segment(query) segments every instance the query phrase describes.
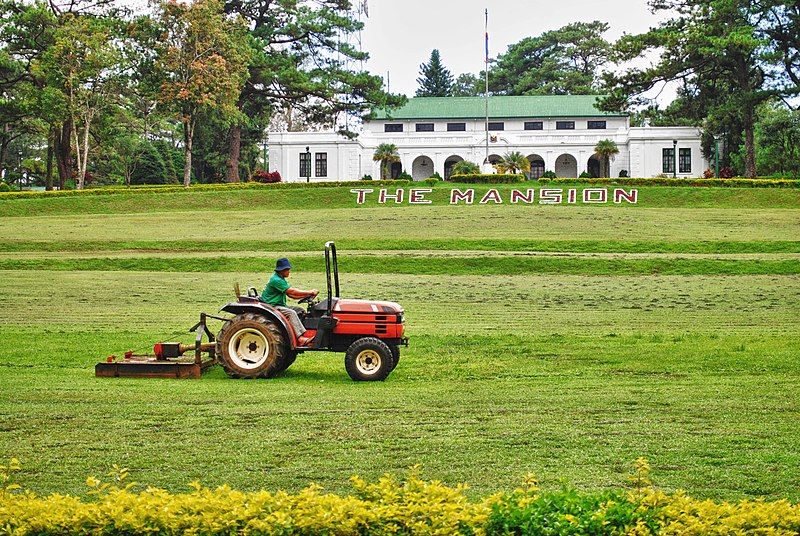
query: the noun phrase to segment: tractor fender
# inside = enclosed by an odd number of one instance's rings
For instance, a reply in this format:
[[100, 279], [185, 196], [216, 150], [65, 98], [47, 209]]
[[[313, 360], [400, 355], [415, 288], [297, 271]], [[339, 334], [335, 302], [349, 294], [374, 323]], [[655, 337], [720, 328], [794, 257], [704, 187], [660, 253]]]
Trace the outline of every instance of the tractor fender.
[[288, 322], [282, 314], [273, 308], [265, 304], [255, 302], [253, 303], [229, 303], [219, 310], [236, 315], [250, 313], [263, 316], [275, 322], [281, 329], [286, 337], [289, 349], [293, 349], [295, 339], [293, 331]]

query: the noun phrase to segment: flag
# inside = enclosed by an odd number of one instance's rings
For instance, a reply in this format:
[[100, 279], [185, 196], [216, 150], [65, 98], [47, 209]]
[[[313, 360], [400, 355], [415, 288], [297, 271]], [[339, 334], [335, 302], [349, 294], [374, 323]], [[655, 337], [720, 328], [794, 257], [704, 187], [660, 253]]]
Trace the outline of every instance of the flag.
[[488, 7], [485, 11], [485, 22], [486, 20], [485, 29], [485, 56], [487, 65], [488, 65], [489, 55], [489, 44], [488, 21]]

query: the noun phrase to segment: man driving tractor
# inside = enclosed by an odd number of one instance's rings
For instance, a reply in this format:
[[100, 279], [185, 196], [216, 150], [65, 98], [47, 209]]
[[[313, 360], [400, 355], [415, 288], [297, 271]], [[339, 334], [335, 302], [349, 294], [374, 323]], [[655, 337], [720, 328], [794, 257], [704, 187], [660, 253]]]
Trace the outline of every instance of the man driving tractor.
[[308, 290], [302, 290], [291, 287], [286, 280], [289, 277], [292, 266], [287, 258], [280, 258], [276, 263], [275, 270], [261, 295], [261, 301], [262, 301], [274, 307], [284, 315], [290, 322], [299, 340], [300, 345], [305, 346], [309, 341], [304, 340], [303, 335], [306, 330], [298, 314], [294, 309], [287, 307], [286, 298], [288, 296], [293, 299], [300, 299], [317, 296], [320, 292], [316, 289]]

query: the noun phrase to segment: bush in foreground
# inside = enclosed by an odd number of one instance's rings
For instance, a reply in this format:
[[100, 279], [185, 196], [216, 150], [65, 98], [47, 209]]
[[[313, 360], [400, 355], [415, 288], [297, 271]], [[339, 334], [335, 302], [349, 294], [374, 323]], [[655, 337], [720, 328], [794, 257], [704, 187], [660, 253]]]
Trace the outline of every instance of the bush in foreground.
[[584, 183], [594, 185], [662, 186], [681, 187], [720, 187], [743, 188], [800, 188], [800, 181], [789, 179], [760, 179], [738, 178], [711, 178], [713, 179], [660, 177], [650, 178], [629, 178], [625, 177], [615, 178], [548, 178], [543, 176], [538, 181], [545, 184]]
[[695, 500], [683, 493], [666, 494], [652, 488], [647, 477], [648, 465], [640, 458], [631, 488], [586, 494], [575, 491], [541, 492], [532, 478], [527, 478], [524, 486], [510, 493], [501, 493], [472, 502], [465, 495], [466, 486], [449, 487], [437, 481], [423, 481], [415, 468], [404, 481], [386, 475], [373, 484], [353, 476], [353, 494], [344, 497], [326, 493], [314, 484], [296, 494], [281, 492], [242, 492], [223, 486], [211, 490], [193, 482], [191, 492], [175, 494], [153, 487], [136, 492], [136, 484], [126, 484], [127, 470], [115, 468], [111, 485], [91, 477], [86, 481], [90, 489], [87, 499], [54, 494], [43, 498], [10, 483], [10, 474], [20, 467], [16, 460], [0, 468], [0, 534], [130, 534], [153, 533], [179, 534], [358, 535], [420, 534], [513, 535], [534, 534], [563, 535], [583, 534], [612, 535], [797, 534], [800, 529], [800, 506], [784, 501], [768, 502], [747, 500], [734, 503]]

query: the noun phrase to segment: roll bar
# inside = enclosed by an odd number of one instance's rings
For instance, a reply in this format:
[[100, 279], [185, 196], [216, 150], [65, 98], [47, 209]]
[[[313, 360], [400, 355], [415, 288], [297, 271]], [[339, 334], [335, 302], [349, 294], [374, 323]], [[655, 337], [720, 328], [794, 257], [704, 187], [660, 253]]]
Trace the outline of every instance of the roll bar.
[[[332, 313], [333, 305], [333, 297], [340, 298], [340, 291], [338, 271], [338, 264], [335, 244], [333, 241], [325, 242], [325, 252], [326, 272], [327, 286], [328, 304], [327, 313], [329, 317]], [[335, 296], [331, 293], [335, 288]], [[332, 270], [333, 272], [333, 283], [332, 280]]]

